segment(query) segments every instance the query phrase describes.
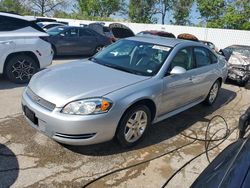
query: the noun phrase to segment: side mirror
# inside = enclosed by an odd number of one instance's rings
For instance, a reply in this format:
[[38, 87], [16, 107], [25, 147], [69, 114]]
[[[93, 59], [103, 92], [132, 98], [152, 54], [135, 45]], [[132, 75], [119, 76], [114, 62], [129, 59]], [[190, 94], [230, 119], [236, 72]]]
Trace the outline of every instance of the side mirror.
[[177, 75], [186, 73], [187, 70], [182, 67], [178, 66], [176, 66], [171, 70], [170, 75]]

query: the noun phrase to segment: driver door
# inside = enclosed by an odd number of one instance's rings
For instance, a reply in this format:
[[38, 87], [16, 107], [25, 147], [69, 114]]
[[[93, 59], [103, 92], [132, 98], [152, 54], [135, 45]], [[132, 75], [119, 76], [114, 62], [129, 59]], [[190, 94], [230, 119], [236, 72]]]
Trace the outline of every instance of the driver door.
[[[194, 102], [195, 97], [196, 98], [194, 89], [195, 89], [192, 79], [195, 69], [195, 64], [193, 56], [193, 51], [191, 47], [189, 48], [185, 48], [180, 50], [173, 59], [170, 64], [166, 75], [163, 79], [163, 91], [160, 115], [163, 115], [171, 112], [187, 105], [193, 102]], [[171, 70], [176, 66], [184, 68], [186, 72], [182, 74], [171, 74]]]

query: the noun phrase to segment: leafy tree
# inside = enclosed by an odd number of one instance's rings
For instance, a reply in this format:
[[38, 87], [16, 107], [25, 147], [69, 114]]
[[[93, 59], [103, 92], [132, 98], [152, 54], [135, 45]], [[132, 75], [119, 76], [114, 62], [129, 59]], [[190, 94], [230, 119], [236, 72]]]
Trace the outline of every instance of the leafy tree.
[[156, 1], [154, 0], [130, 0], [129, 5], [129, 10], [128, 12], [129, 18], [132, 22], [143, 23], [153, 23], [156, 21], [153, 17], [155, 13], [155, 11], [154, 6]]
[[78, 8], [81, 14], [87, 16], [91, 16], [98, 17], [96, 16], [103, 17], [108, 17], [121, 9], [124, 2], [122, 1], [124, 0], [78, 0]]
[[214, 1], [208, 0], [197, 0], [198, 8], [202, 17], [204, 18], [207, 24], [207, 27], [218, 28], [239, 29], [243, 29], [250, 30], [250, 22], [249, 24], [250, 16], [250, 1], [248, 0], [212, 0]]
[[21, 14], [26, 14], [30, 13], [30, 10], [23, 5], [20, 0], [0, 0], [0, 11], [11, 12]]
[[192, 4], [193, 6], [193, 0], [176, 0], [172, 8], [174, 21], [170, 21], [173, 23], [177, 25], [185, 25], [189, 24], [189, 17], [191, 10]]

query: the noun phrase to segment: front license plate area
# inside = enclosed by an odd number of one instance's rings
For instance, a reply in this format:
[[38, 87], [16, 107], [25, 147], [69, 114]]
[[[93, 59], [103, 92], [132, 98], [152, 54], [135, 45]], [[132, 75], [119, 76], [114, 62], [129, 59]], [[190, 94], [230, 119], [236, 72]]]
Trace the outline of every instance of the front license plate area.
[[36, 125], [38, 125], [38, 119], [35, 115], [35, 113], [26, 106], [23, 107], [23, 108], [25, 116], [33, 123]]

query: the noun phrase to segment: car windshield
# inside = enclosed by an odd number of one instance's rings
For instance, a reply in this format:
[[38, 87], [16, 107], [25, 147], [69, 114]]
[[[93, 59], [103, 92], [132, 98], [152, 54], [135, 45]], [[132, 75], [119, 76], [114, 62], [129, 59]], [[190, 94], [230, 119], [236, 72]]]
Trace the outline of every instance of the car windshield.
[[228, 51], [231, 53], [235, 52], [247, 57], [250, 57], [250, 47], [238, 47], [236, 48], [231, 47], [224, 49]]
[[99, 53], [90, 59], [92, 61], [100, 64], [106, 66], [123, 71], [139, 75], [148, 76], [153, 76], [158, 73], [163, 64], [168, 56], [171, 49], [170, 47], [148, 43], [136, 41], [128, 40], [121, 40], [103, 50]]
[[60, 33], [66, 29], [63, 27], [54, 27], [52, 28], [47, 30], [47, 33], [52, 36], [56, 35]]

